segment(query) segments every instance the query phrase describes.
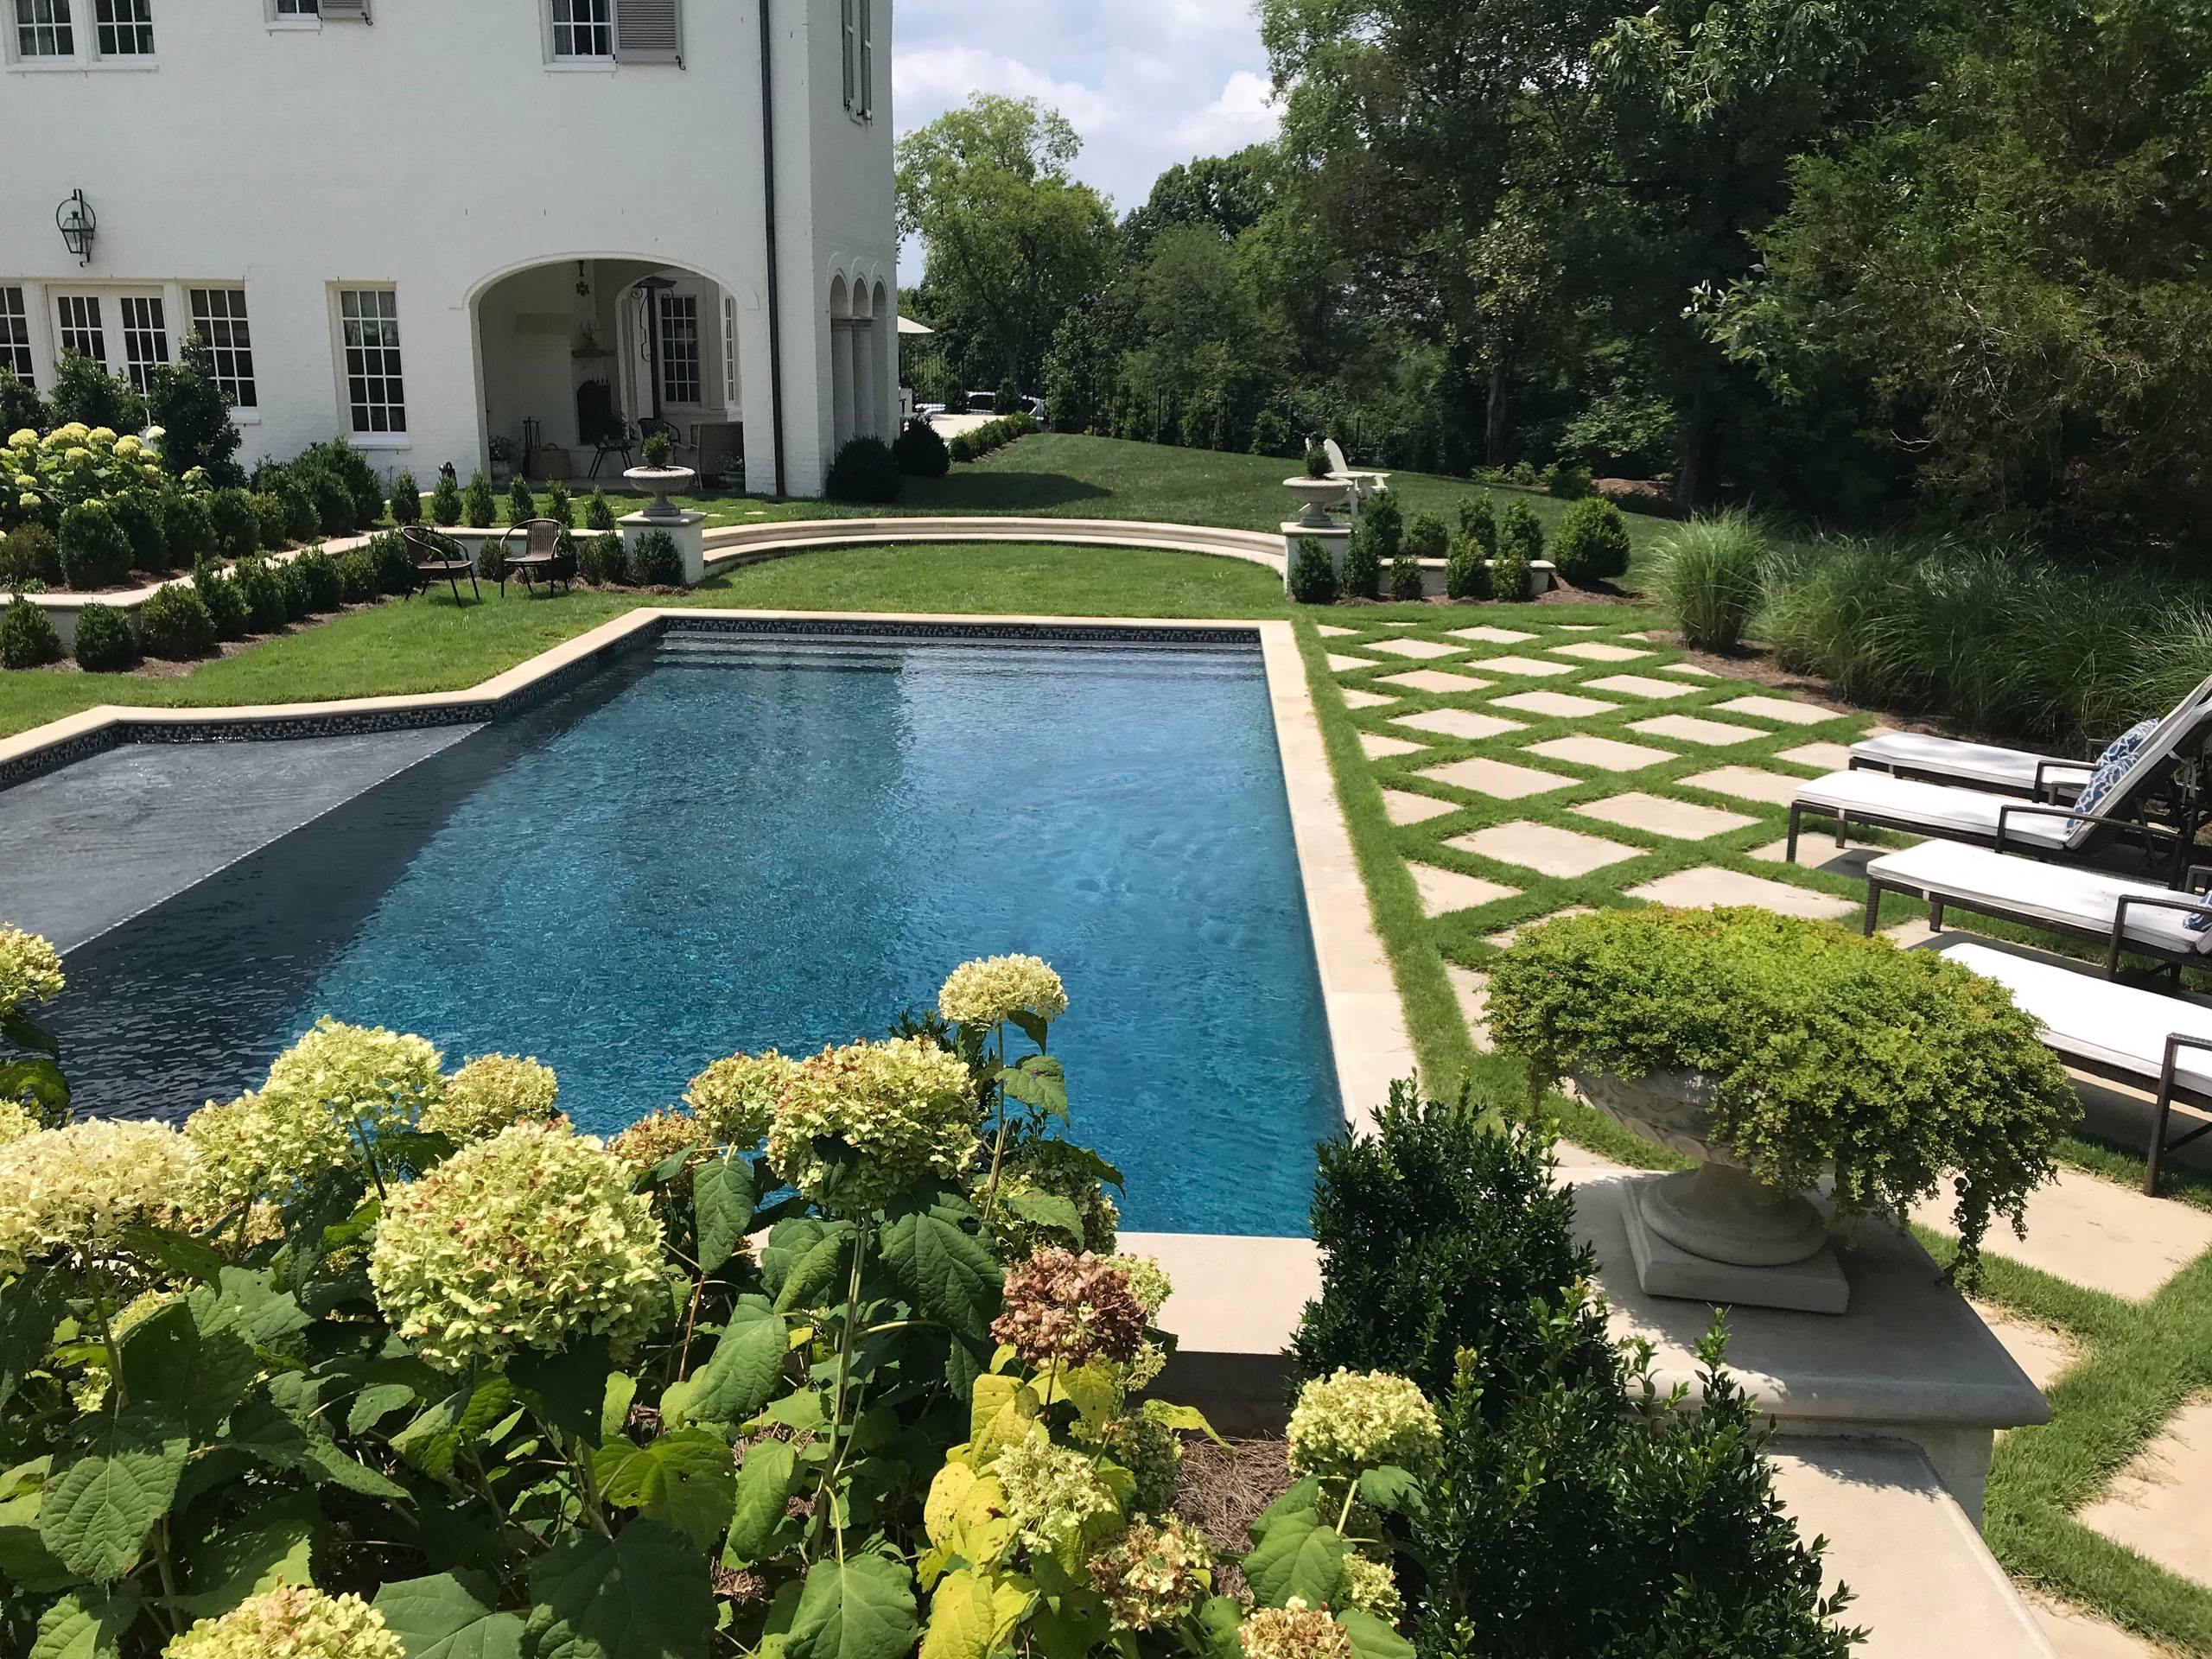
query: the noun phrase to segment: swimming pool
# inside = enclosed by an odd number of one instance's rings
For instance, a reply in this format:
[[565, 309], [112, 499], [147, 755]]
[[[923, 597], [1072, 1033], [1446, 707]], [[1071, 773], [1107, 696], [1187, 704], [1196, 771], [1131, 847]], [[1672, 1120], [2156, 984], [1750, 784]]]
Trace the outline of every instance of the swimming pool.
[[68, 956], [71, 990], [54, 1006], [82, 1110], [172, 1116], [245, 1088], [318, 1014], [419, 1032], [459, 1058], [492, 1050], [536, 1054], [560, 1072], [563, 1104], [582, 1128], [609, 1133], [678, 1096], [687, 1078], [720, 1054], [772, 1046], [791, 1053], [879, 1033], [901, 1009], [927, 1006], [949, 968], [975, 955], [1031, 951], [1060, 969], [1073, 1003], [1052, 1039], [1070, 1072], [1076, 1132], [1127, 1173], [1126, 1225], [1141, 1230], [1269, 1234], [1304, 1232], [1315, 1143], [1344, 1122], [1259, 649], [886, 638], [795, 639], [677, 632], [528, 713], [486, 728]]

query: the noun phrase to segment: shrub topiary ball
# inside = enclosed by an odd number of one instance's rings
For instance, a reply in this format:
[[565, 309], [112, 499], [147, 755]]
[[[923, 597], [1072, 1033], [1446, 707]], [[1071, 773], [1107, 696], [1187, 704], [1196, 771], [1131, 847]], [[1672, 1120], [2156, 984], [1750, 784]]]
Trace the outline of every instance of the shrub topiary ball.
[[63, 576], [71, 588], [91, 590], [119, 585], [127, 578], [133, 553], [128, 537], [108, 509], [98, 501], [86, 501], [67, 509], [60, 520], [60, 561]]
[[655, 530], [641, 535], [629, 554], [630, 576], [637, 585], [645, 587], [681, 587], [684, 582], [682, 556], [672, 537], [666, 531]]
[[35, 668], [59, 660], [62, 653], [58, 635], [43, 608], [32, 603], [29, 599], [19, 594], [0, 613], [0, 669], [18, 670]]
[[1626, 574], [1631, 547], [1625, 521], [1618, 506], [1600, 498], [1591, 495], [1573, 502], [1562, 517], [1551, 542], [1551, 556], [1562, 578], [1580, 588]]
[[932, 478], [944, 477], [950, 470], [951, 455], [944, 439], [929, 425], [918, 422], [909, 425], [900, 435], [894, 448], [894, 455], [900, 472], [908, 476]]
[[146, 602], [141, 612], [141, 631], [143, 650], [149, 656], [168, 660], [190, 660], [211, 655], [216, 646], [217, 626], [206, 603], [191, 583], [177, 583], [160, 588]]
[[829, 473], [825, 493], [831, 499], [867, 504], [887, 504], [897, 500], [904, 486], [901, 470], [889, 447], [878, 438], [863, 436], [851, 439], [838, 452]]
[[129, 618], [124, 612], [111, 606], [93, 603], [86, 605], [79, 615], [74, 639], [74, 654], [80, 667], [90, 672], [118, 672], [135, 667], [140, 658], [137, 639]]

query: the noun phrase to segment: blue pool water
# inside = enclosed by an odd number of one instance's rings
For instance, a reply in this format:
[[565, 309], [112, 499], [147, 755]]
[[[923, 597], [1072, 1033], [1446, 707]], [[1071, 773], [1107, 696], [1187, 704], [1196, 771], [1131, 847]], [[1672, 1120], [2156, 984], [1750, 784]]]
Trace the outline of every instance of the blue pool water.
[[559, 1071], [563, 1103], [582, 1128], [607, 1133], [667, 1103], [714, 1057], [772, 1045], [795, 1052], [880, 1033], [900, 1009], [927, 1005], [949, 968], [979, 954], [1034, 952], [1062, 972], [1073, 1004], [1052, 1039], [1070, 1072], [1077, 1133], [1123, 1167], [1132, 1229], [1234, 1233], [1302, 1232], [1316, 1142], [1343, 1122], [1262, 665], [1257, 650], [862, 641], [812, 644], [680, 634], [522, 718], [483, 731], [70, 956], [71, 991], [55, 1006], [85, 1109], [168, 1116], [245, 1087], [319, 1014], [423, 1033], [458, 1059], [486, 1050], [534, 1053]]

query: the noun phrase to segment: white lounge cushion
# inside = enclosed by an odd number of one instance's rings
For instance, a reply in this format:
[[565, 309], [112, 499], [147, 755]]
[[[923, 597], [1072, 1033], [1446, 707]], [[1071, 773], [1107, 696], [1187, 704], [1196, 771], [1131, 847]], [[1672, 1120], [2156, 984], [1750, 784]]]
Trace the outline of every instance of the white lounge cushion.
[[[2107, 935], [2122, 894], [2176, 899], [2189, 897], [2152, 882], [2075, 868], [2053, 865], [1957, 842], [1930, 841], [1906, 850], [1882, 855], [1866, 867], [1869, 880], [1959, 905]], [[2174, 951], [2212, 952], [2212, 932], [2193, 932], [2185, 926], [2185, 912], [2171, 909], [2130, 906], [2126, 938]]]
[[[1875, 768], [1937, 772], [1965, 782], [2030, 791], [2036, 788], [2037, 766], [2051, 759], [2033, 753], [1969, 742], [1926, 734], [1895, 733], [1853, 744], [1853, 757]], [[2045, 774], [2047, 782], [2078, 786], [2086, 781], [2093, 767], [2090, 762], [2063, 762], [2063, 771], [2054, 769]]]
[[[1833, 813], [1899, 822], [1940, 835], [1947, 832], [1994, 838], [2001, 809], [2026, 804], [2014, 799], [1867, 771], [1834, 772], [1801, 785], [1796, 795], [1796, 804]], [[2053, 849], [2067, 846], [2075, 826], [2072, 820], [2054, 815], [2014, 811], [2007, 826], [2007, 840]]]
[[[2044, 1027], [2044, 1041], [2062, 1057], [2125, 1071], [2155, 1083], [2162, 1073], [2167, 1038], [2179, 1033], [2212, 1040], [2212, 1008], [2112, 982], [1982, 945], [1961, 944], [1943, 950], [1942, 956], [2008, 987], [2018, 1007]], [[2177, 1080], [2194, 1090], [2212, 1090], [2212, 1052], [2184, 1048], [2177, 1054]]]

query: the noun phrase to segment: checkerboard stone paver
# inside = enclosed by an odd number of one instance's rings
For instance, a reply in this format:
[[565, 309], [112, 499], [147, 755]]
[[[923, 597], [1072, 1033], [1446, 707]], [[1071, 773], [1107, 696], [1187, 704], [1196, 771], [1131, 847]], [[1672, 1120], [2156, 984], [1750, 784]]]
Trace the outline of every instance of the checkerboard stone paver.
[[1576, 785], [1576, 779], [1483, 757], [1474, 757], [1449, 764], [1423, 769], [1422, 776], [1475, 792], [1510, 801]]
[[2113, 1480], [2102, 1495], [2076, 1514], [2077, 1521], [2199, 1585], [2212, 1586], [2212, 1506], [2205, 1503], [2206, 1482], [2212, 1478], [2212, 1395], [2200, 1395], [2185, 1405]]
[[1445, 709], [1415, 713], [1397, 718], [1395, 724], [1469, 741], [1478, 741], [1526, 728], [1522, 722], [1462, 709]]
[[1714, 671], [1699, 665], [1685, 663], [1677, 663], [1655, 665], [1659, 671], [1700, 678], [1712, 679], [1719, 677]]
[[1822, 723], [1839, 718], [1838, 712], [1789, 699], [1760, 696], [1745, 696], [1715, 706], [1719, 711], [1734, 713], [1788, 724], [1808, 725]]
[[[2175, 1273], [2212, 1248], [2212, 1212], [2168, 1198], [2146, 1197], [2137, 1189], [2072, 1169], [2060, 1168], [2054, 1180], [2031, 1192], [2026, 1200], [2026, 1238], [2015, 1237], [2009, 1225], [1992, 1227], [1986, 1249], [2073, 1283], [2139, 1302], [2155, 1295]], [[1946, 1233], [1953, 1232], [1948, 1203], [1939, 1196], [1914, 1207], [1912, 1219]]]
[[1431, 695], [1453, 695], [1488, 689], [1492, 683], [1469, 676], [1440, 670], [1424, 669], [1384, 677], [1378, 683]]
[[2044, 1391], [2081, 1357], [2081, 1351], [2069, 1336], [2046, 1326], [2020, 1319], [1993, 1306], [1974, 1300], [1974, 1310], [2035, 1387]]
[[1394, 696], [1354, 688], [1343, 690], [1340, 694], [1348, 707], [1357, 709], [1362, 709], [1394, 704], [1400, 700]]
[[1366, 645], [1363, 649], [1414, 659], [1427, 659], [1462, 654], [1465, 647], [1444, 645], [1440, 642], [1416, 638], [1377, 639]]
[[1590, 906], [1572, 906], [1536, 918], [1486, 938], [1485, 943], [1502, 950], [1511, 948], [1521, 934], [1529, 929], [1552, 921], [1596, 913]]
[[1373, 760], [1389, 759], [1420, 752], [1427, 746], [1379, 734], [1362, 731], [1359, 734], [1360, 744], [1369, 757]]
[[1469, 1032], [1473, 1046], [1481, 1052], [1491, 1052], [1492, 1046], [1486, 1020], [1488, 976], [1447, 962], [1445, 969]]
[[1580, 641], [1567, 645], [1550, 647], [1554, 654], [1595, 662], [1620, 663], [1648, 657], [1654, 654], [1648, 650], [1623, 646], [1600, 641]]
[[1601, 838], [1540, 823], [1518, 822], [1483, 829], [1447, 841], [1446, 845], [1495, 861], [1522, 867], [1548, 876], [1573, 879], [1641, 855], [1639, 849]]
[[1558, 624], [1557, 631], [1571, 632], [1589, 632], [1599, 631], [1599, 625], [1582, 625]]
[[1628, 729], [1652, 737], [1692, 742], [1711, 747], [1723, 747], [1756, 740], [1766, 734], [1756, 730], [1689, 715], [1669, 715], [1633, 723]]
[[1395, 825], [1415, 824], [1463, 810], [1455, 804], [1405, 791], [1385, 789], [1382, 792], [1387, 815]]
[[1325, 637], [1353, 637], [1360, 631], [1352, 629], [1326, 625], [1317, 625], [1316, 632], [1320, 635]]
[[1797, 765], [1815, 768], [1825, 772], [1848, 769], [1851, 752], [1847, 745], [1827, 742], [1814, 742], [1781, 752], [1777, 758]]
[[1529, 745], [1526, 752], [1560, 761], [1617, 772], [1630, 772], [1678, 757], [1671, 752], [1603, 737], [1579, 734]]
[[[1838, 849], [1829, 837], [1801, 836], [1796, 867], [1865, 880], [1867, 865], [1890, 849], [1874, 845], [1849, 846]], [[1749, 856], [1764, 861], [1777, 863], [1789, 862], [1787, 837], [1752, 850]]]
[[1497, 672], [1528, 677], [1549, 677], [1574, 672], [1573, 665], [1541, 659], [1514, 656], [1504, 656], [1482, 659], [1480, 665], [1485, 672]]
[[2093, 1615], [2053, 1599], [2031, 1586], [2022, 1586], [2022, 1592], [2036, 1625], [2050, 1644], [2056, 1659], [2177, 1659], [2171, 1650], [2154, 1645]]
[[1552, 718], [1581, 718], [1616, 712], [1620, 704], [1549, 690], [1535, 690], [1491, 698], [1490, 705]]
[[1752, 817], [1638, 792], [1630, 792], [1570, 809], [1577, 814], [1679, 840], [1704, 840], [1751, 826], [1761, 821]]
[[1802, 783], [1799, 779], [1751, 767], [1727, 766], [1681, 779], [1680, 786], [1785, 806], [1791, 803]]
[[1523, 643], [1539, 638], [1535, 633], [1509, 629], [1489, 625], [1450, 631], [1452, 637], [1478, 642], [1510, 645]]
[[1517, 896], [1518, 890], [1471, 875], [1415, 861], [1408, 865], [1427, 914], [1433, 918]]
[[1338, 673], [1360, 672], [1382, 668], [1387, 664], [1370, 659], [1352, 657], [1338, 653], [1330, 653], [1325, 659], [1327, 665], [1332, 671]]
[[1612, 676], [1584, 683], [1586, 690], [1618, 693], [1649, 699], [1667, 699], [1691, 695], [1697, 688], [1672, 682], [1653, 679], [1644, 675], [1632, 673]]
[[1681, 870], [1627, 891], [1626, 897], [1674, 907], [1758, 906], [1783, 914], [1815, 919], [1836, 919], [1861, 907], [1858, 901], [1753, 876], [1715, 865]]

